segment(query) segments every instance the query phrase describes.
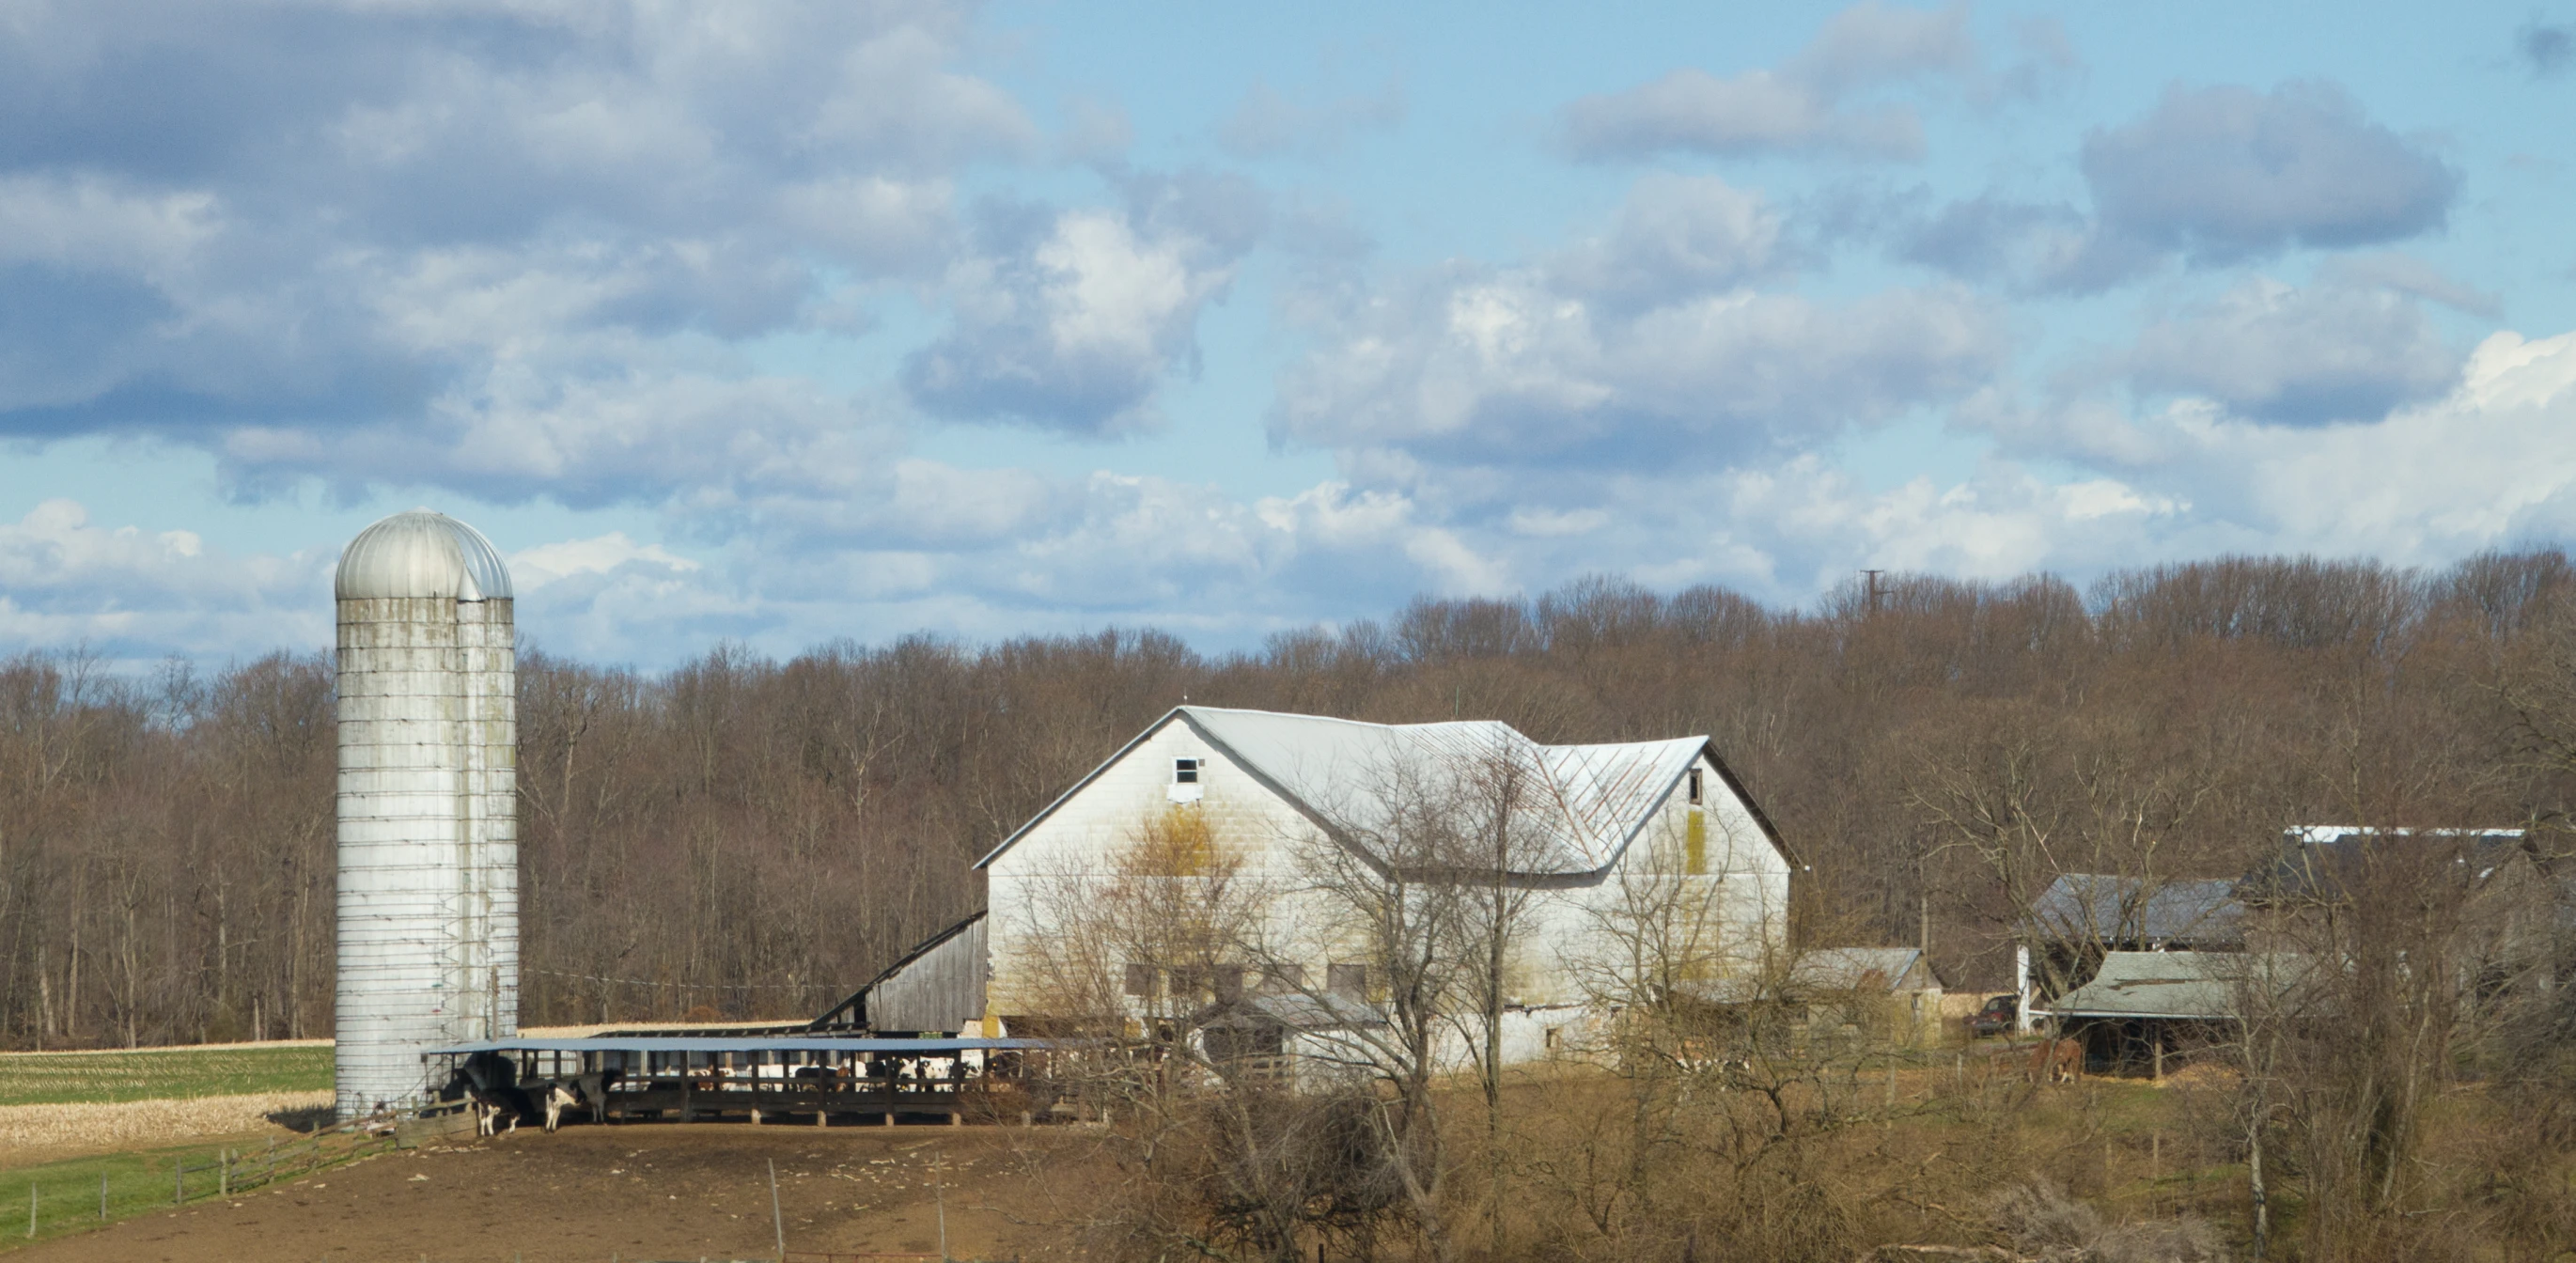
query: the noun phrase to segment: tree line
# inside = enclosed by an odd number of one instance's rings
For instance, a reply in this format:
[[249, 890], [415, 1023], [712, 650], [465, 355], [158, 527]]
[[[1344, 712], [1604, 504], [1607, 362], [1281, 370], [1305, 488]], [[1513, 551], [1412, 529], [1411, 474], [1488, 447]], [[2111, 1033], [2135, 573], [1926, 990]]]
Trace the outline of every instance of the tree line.
[[[2525, 826], [2552, 848], [2567, 805], [2571, 566], [2559, 549], [2485, 554], [2437, 571], [2299, 558], [2236, 558], [2118, 571], [2083, 589], [2046, 574], [2000, 583], [1903, 574], [1844, 584], [1810, 609], [1773, 608], [1719, 587], [1660, 594], [1619, 578], [1592, 577], [1534, 599], [1419, 599], [1387, 618], [1275, 635], [1260, 651], [1211, 656], [1153, 629], [969, 644], [934, 637], [829, 645], [781, 662], [726, 645], [667, 673], [585, 664], [524, 647], [519, 673], [523, 1023], [794, 1016], [819, 1011], [927, 935], [982, 905], [971, 862], [1172, 704], [1188, 701], [1380, 720], [1500, 719], [1549, 744], [1708, 734], [1806, 863], [1796, 891], [1803, 935], [1926, 945], [1953, 987], [1991, 987], [2009, 979], [2009, 937], [2029, 896], [2062, 870], [2235, 877], [2296, 824]], [[24, 1047], [318, 1036], [331, 1030], [334, 735], [329, 657], [285, 652], [213, 673], [117, 674], [76, 650], [0, 662], [0, 1043]]]

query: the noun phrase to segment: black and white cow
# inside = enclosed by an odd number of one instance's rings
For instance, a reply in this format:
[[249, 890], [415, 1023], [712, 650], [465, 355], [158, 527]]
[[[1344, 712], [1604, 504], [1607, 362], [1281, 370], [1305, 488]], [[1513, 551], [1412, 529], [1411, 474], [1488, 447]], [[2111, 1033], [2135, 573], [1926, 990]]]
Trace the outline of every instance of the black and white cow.
[[468, 1100], [476, 1116], [478, 1136], [502, 1135], [501, 1119], [508, 1118], [507, 1132], [514, 1132], [520, 1119], [535, 1116], [536, 1106], [528, 1091], [517, 1080], [517, 1065], [508, 1058], [488, 1051], [471, 1055], [458, 1066], [446, 1089], [451, 1092], [460, 1091]]
[[551, 1134], [559, 1127], [562, 1111], [572, 1108], [588, 1108], [595, 1122], [605, 1123], [609, 1120], [606, 1108], [607, 1092], [623, 1076], [620, 1070], [609, 1069], [589, 1072], [549, 1084], [545, 1097], [545, 1130]]

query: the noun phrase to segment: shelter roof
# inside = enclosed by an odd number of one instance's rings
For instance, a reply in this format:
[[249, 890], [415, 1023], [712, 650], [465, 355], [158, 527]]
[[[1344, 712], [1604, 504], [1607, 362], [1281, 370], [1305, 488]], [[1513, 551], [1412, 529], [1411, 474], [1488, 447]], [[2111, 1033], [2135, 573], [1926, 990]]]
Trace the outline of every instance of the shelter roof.
[[2159, 1018], [2190, 1020], [2228, 1020], [2238, 1016], [2240, 988], [2248, 983], [2268, 981], [2274, 987], [2285, 987], [2306, 971], [2306, 958], [2294, 955], [2233, 952], [2115, 952], [2108, 952], [2093, 979], [2049, 1005], [2046, 1012], [2062, 1017]]
[[1263, 711], [1183, 705], [1166, 715], [981, 859], [978, 868], [990, 863], [1135, 746], [1174, 721], [1181, 721], [1330, 832], [1382, 861], [1383, 850], [1371, 841], [1399, 835], [1411, 812], [1451, 810], [1466, 813], [1506, 797], [1490, 788], [1509, 780], [1517, 833], [1529, 843], [1511, 865], [1515, 872], [1536, 875], [1587, 874], [1609, 867], [1647, 824], [1693, 761], [1704, 753], [1774, 846], [1790, 852], [1703, 736], [1630, 743], [1548, 746], [1496, 720], [1397, 725]]
[[979, 1038], [900, 1039], [820, 1036], [780, 1037], [628, 1037], [600, 1036], [596, 1037], [518, 1037], [474, 1042], [425, 1050], [424, 1055], [466, 1055], [483, 1052], [650, 1052], [673, 1053], [722, 1052], [857, 1052], [897, 1054], [923, 1054], [1034, 1049], [1053, 1046], [1046, 1040]]
[[2093, 874], [2062, 874], [2033, 903], [2032, 916], [2045, 933], [2067, 939], [2112, 942], [2239, 944], [2244, 940], [2243, 905], [2235, 898], [2235, 881], [2192, 878], [2158, 883], [2130, 877]]

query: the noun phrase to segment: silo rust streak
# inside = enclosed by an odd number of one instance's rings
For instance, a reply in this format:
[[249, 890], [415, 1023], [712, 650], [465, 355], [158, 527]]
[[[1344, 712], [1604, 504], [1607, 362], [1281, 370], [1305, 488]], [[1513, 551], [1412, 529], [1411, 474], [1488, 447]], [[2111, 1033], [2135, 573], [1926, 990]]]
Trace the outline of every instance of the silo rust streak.
[[510, 582], [497, 550], [473, 528], [434, 512], [417, 510], [387, 518], [360, 533], [343, 554], [337, 577], [339, 753], [338, 840], [337, 1108], [343, 1117], [416, 1103], [437, 1084], [424, 1083], [420, 1053], [430, 1047], [506, 1037], [516, 1032], [517, 974], [514, 625]]

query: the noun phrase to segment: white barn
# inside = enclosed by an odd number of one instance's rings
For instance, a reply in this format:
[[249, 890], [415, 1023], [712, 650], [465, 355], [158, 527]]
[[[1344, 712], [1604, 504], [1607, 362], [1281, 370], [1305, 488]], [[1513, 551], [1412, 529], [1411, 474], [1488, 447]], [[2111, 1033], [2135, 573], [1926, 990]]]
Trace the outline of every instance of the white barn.
[[[1604, 906], [1632, 896], [1641, 878], [1688, 903], [1690, 916], [1724, 929], [1724, 957], [1707, 965], [1721, 975], [1754, 967], [1784, 944], [1793, 854], [1704, 737], [1597, 745], [1545, 746], [1496, 721], [1385, 725], [1313, 716], [1183, 705], [1163, 716], [977, 862], [988, 878], [989, 1017], [1016, 1027], [1050, 1016], [1052, 1001], [1037, 961], [1061, 950], [1066, 918], [1086, 884], [1118, 881], [1123, 856], [1152, 821], [1188, 814], [1242, 871], [1264, 884], [1265, 961], [1302, 979], [1303, 1009], [1348, 1011], [1368, 994], [1363, 968], [1321, 919], [1299, 915], [1311, 856], [1327, 845], [1365, 861], [1374, 826], [1421, 802], [1427, 781], [1501, 765], [1515, 769], [1510, 886], [1527, 894], [1507, 975], [1506, 1059], [1543, 1057], [1589, 1026], [1602, 1002], [1601, 970], [1622, 951]], [[1302, 1006], [1281, 995], [1268, 1006], [1284, 1013]]]

